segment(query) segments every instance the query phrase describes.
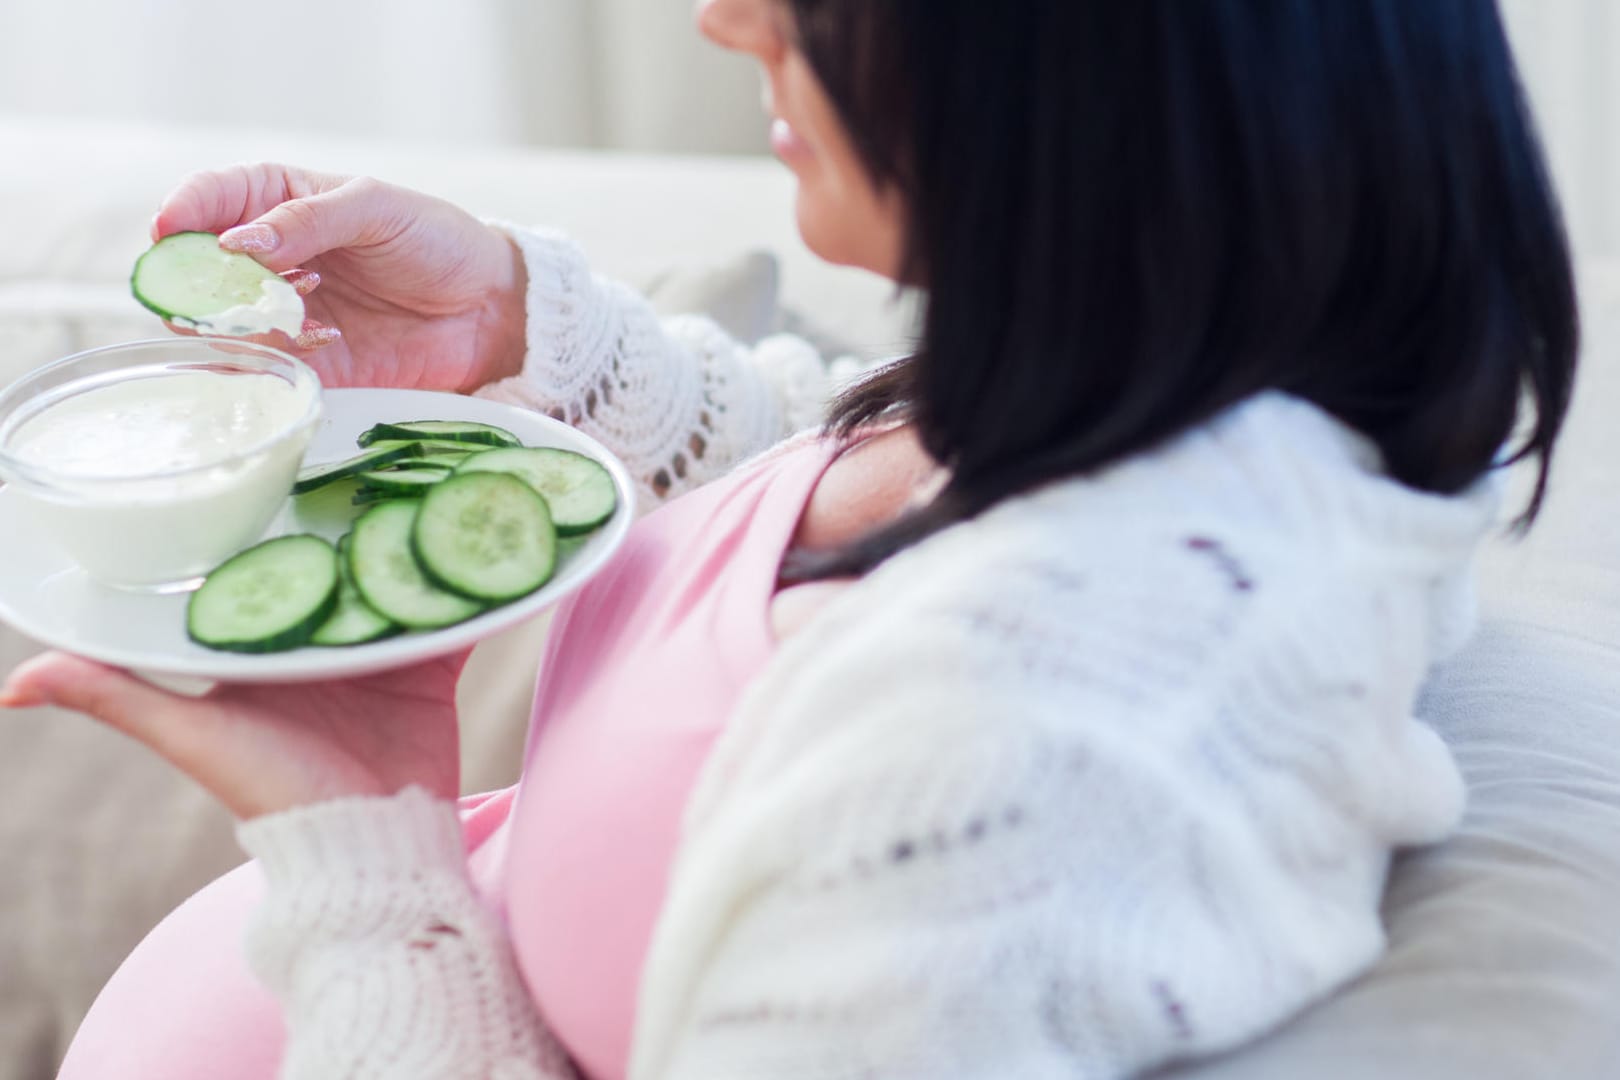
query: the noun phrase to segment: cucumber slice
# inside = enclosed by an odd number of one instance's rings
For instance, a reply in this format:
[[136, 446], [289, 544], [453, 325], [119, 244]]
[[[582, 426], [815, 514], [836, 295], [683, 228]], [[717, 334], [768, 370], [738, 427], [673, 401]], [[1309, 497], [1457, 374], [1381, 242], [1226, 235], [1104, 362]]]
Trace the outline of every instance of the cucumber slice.
[[220, 249], [217, 236], [204, 232], [181, 232], [161, 239], [137, 260], [131, 276], [131, 289], [137, 301], [165, 319], [209, 333], [231, 336], [258, 335], [277, 329], [294, 338], [302, 331], [305, 309], [303, 301], [291, 284], [246, 255]]
[[388, 471], [403, 470], [430, 469], [450, 471], [472, 457], [474, 453], [466, 451], [454, 452], [429, 451], [421, 458], [405, 458], [386, 465]]
[[362, 453], [346, 460], [308, 467], [300, 472], [293, 488], [293, 494], [299, 495], [314, 491], [339, 480], [377, 469], [384, 465], [418, 455], [418, 443], [391, 443], [387, 445], [374, 446]]
[[555, 448], [517, 448], [494, 450], [475, 456], [456, 468], [456, 475], [484, 472], [510, 473], [525, 481], [545, 498], [558, 534], [563, 536], [580, 534], [596, 528], [611, 517], [617, 505], [617, 496], [611, 476], [600, 464], [581, 454]]
[[518, 477], [498, 472], [460, 474], [433, 487], [423, 499], [411, 533], [412, 550], [427, 577], [444, 588], [494, 605], [533, 593], [550, 578], [556, 566], [556, 535], [545, 500]]
[[425, 467], [391, 472], [371, 471], [358, 474], [363, 486], [362, 490], [389, 495], [413, 496], [422, 494], [428, 489], [452, 475], [449, 468], [428, 468]]
[[513, 433], [495, 426], [473, 422], [424, 420], [395, 423], [378, 423], [358, 437], [360, 446], [365, 447], [384, 440], [429, 440], [500, 447], [519, 447], [522, 443]]
[[417, 456], [430, 456], [438, 454], [458, 453], [465, 455], [489, 450], [494, 448], [487, 445], [458, 442], [449, 440], [416, 438], [412, 439], [373, 439], [362, 448], [374, 450], [402, 446], [415, 446]]
[[355, 587], [348, 566], [347, 549], [350, 537], [346, 533], [339, 541], [337, 547], [337, 560], [339, 575], [339, 589], [336, 607], [331, 615], [312, 635], [310, 643], [317, 646], [334, 647], [350, 646], [378, 640], [398, 632], [399, 627], [367, 605]]
[[379, 613], [401, 625], [413, 629], [431, 629], [459, 623], [481, 612], [484, 605], [434, 586], [423, 574], [411, 550], [411, 532], [418, 510], [414, 500], [389, 499], [367, 510], [355, 523], [347, 553], [351, 575], [363, 600]]
[[415, 502], [415, 498], [425, 493], [426, 489], [410, 495], [361, 487], [354, 492], [349, 501], [351, 507], [367, 507], [390, 500]]
[[339, 581], [336, 552], [328, 542], [310, 534], [276, 537], [238, 554], [214, 570], [187, 602], [187, 631], [192, 640], [210, 648], [235, 652], [258, 653], [288, 650], [306, 643], [331, 614], [338, 601]]

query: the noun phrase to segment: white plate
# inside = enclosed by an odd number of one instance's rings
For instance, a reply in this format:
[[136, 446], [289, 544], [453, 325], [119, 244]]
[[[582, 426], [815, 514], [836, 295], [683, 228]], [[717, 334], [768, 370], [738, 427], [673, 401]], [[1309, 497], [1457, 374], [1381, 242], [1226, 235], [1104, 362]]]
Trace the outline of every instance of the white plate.
[[[68, 555], [34, 530], [14, 493], [0, 486], [0, 619], [40, 642], [106, 663], [156, 675], [193, 677], [226, 682], [304, 682], [360, 675], [404, 666], [460, 650], [533, 616], [575, 591], [605, 566], [626, 535], [634, 513], [634, 496], [625, 467], [601, 445], [571, 427], [540, 414], [491, 401], [457, 395], [393, 389], [336, 389], [323, 392], [323, 415], [306, 458], [308, 464], [339, 460], [357, 453], [356, 436], [376, 422], [427, 419], [479, 421], [508, 428], [527, 445], [557, 447], [585, 454], [609, 469], [619, 496], [615, 515], [577, 547], [566, 543], [556, 576], [536, 593], [452, 627], [343, 648], [308, 647], [283, 653], [248, 655], [211, 651], [191, 642], [184, 633], [187, 594], [163, 595], [120, 591], [93, 582]], [[318, 494], [290, 501], [265, 535], [310, 531], [335, 540], [346, 530], [352, 513], [343, 498], [320, 501]]]

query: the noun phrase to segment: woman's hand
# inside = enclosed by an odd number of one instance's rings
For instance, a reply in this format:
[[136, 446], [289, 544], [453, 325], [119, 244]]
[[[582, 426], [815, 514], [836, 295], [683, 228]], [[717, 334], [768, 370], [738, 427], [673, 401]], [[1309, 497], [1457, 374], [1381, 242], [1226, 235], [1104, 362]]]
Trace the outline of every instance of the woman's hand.
[[314, 684], [227, 686], [198, 699], [171, 694], [117, 670], [61, 653], [47, 653], [16, 668], [0, 691], [0, 708], [54, 705], [89, 714], [152, 748], [209, 790], [240, 820], [344, 796], [392, 794], [415, 783], [440, 798], [455, 798], [459, 789], [459, 758], [454, 689], [467, 654], [352, 680]]
[[305, 295], [310, 321], [294, 346], [329, 385], [398, 387], [467, 392], [518, 371], [525, 350], [524, 268], [515, 246], [504, 236], [447, 202], [367, 178], [344, 178], [270, 163], [193, 174], [166, 197], [152, 223], [153, 240], [187, 229], [220, 233], [222, 248], [248, 253], [270, 269], [287, 274]]

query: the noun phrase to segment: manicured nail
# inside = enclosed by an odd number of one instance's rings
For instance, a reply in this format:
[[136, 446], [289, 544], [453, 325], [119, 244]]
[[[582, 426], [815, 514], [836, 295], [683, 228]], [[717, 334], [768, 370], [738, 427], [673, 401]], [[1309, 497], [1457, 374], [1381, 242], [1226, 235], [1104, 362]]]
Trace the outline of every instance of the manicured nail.
[[295, 340], [294, 344], [301, 349], [316, 349], [333, 344], [342, 339], [342, 334], [337, 328], [323, 325], [312, 321], [307, 321], [303, 331]]
[[305, 296], [314, 291], [321, 284], [321, 277], [318, 272], [299, 269], [287, 272], [283, 276], [293, 287], [300, 296]]
[[246, 253], [266, 253], [274, 251], [280, 245], [281, 239], [275, 229], [270, 225], [261, 223], [254, 223], [235, 227], [222, 234], [219, 239], [220, 246], [227, 250]]

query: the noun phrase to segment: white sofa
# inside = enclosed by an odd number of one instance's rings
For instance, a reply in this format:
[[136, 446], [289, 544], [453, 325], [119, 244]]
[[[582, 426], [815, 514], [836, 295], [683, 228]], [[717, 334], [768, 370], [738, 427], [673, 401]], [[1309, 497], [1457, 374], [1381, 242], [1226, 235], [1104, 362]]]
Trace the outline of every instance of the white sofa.
[[[1177, 1080], [1528, 1078], [1595, 1080], [1620, 1075], [1620, 870], [1620, 521], [1608, 482], [1620, 441], [1607, 417], [1620, 406], [1620, 373], [1604, 362], [1620, 341], [1620, 275], [1595, 266], [1585, 275], [1592, 346], [1545, 520], [1527, 545], [1493, 544], [1482, 561], [1484, 627], [1472, 646], [1433, 681], [1422, 708], [1453, 743], [1473, 785], [1473, 806], [1459, 837], [1399, 862], [1388, 895], [1391, 953], [1371, 974], [1261, 1043], [1221, 1060], [1166, 1071]], [[112, 128], [0, 118], [0, 384], [36, 364], [81, 347], [158, 331], [127, 297], [125, 279], [158, 198], [185, 171], [250, 158], [279, 158], [381, 176], [443, 195], [485, 216], [555, 224], [575, 234], [603, 271], [643, 284], [666, 309], [711, 309], [744, 337], [784, 325], [810, 325], [869, 355], [902, 348], [909, 316], [882, 281], [818, 265], [793, 235], [790, 180], [770, 161], [454, 151], [329, 142], [272, 134]], [[139, 750], [80, 718], [38, 710], [0, 718], [0, 1080], [46, 1078], [96, 989], [143, 932], [190, 891], [238, 860], [225, 819], [206, 799]], [[463, 697], [466, 788], [479, 791], [512, 781], [541, 624], [481, 646]], [[0, 626], [0, 673], [34, 650], [21, 636]]]

